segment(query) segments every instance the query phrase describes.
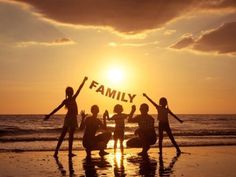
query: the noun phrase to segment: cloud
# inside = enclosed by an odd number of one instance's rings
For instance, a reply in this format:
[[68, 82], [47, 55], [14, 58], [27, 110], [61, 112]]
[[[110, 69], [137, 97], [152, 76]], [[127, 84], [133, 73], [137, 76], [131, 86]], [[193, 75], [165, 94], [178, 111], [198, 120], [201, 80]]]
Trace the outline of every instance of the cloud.
[[211, 9], [214, 10], [231, 9], [236, 10], [236, 0], [183, 0], [179, 1], [173, 0], [150, 0], [146, 1], [142, 0], [72, 0], [59, 0], [55, 1], [49, 0], [14, 0], [31, 5], [36, 12], [46, 19], [65, 24], [93, 26], [111, 27], [117, 31], [130, 34], [138, 33], [144, 31], [162, 27], [167, 23], [192, 11], [196, 11], [197, 10], [202, 11]]
[[192, 36], [183, 36], [180, 41], [179, 41], [171, 46], [171, 48], [178, 49], [186, 48], [187, 47], [193, 44], [194, 42], [194, 38], [193, 40]]
[[193, 50], [205, 52], [213, 52], [221, 54], [232, 54], [236, 55], [236, 22], [228, 22], [230, 23], [226, 23], [219, 27], [205, 32], [199, 37], [195, 39], [194, 40], [192, 36], [188, 36], [182, 39], [173, 45], [172, 44], [171, 48], [178, 49], [188, 48]]
[[118, 46], [123, 47], [137, 47], [152, 46], [156, 46], [158, 43], [158, 41], [154, 41], [152, 42], [138, 43], [122, 43], [110, 42], [109, 41], [108, 46], [113, 47], [120, 47]]
[[65, 34], [58, 30], [53, 25], [46, 22], [37, 16], [31, 13], [26, 7], [21, 4], [15, 2], [13, 3], [8, 3], [9, 1], [0, 0], [0, 32], [1, 30], [0, 37], [0, 44], [4, 44], [4, 45], [8, 44], [21, 43], [35, 43], [33, 44], [39, 43], [43, 44], [50, 43], [56, 43], [69, 42]]
[[66, 45], [74, 44], [74, 41], [73, 41], [68, 38], [61, 38], [57, 39], [53, 41], [49, 42], [45, 42], [31, 41], [22, 42], [18, 42], [16, 46], [19, 47], [27, 47], [35, 45], [50, 46]]
[[164, 35], [168, 36], [173, 34], [176, 33], [176, 30], [165, 30], [164, 33]]

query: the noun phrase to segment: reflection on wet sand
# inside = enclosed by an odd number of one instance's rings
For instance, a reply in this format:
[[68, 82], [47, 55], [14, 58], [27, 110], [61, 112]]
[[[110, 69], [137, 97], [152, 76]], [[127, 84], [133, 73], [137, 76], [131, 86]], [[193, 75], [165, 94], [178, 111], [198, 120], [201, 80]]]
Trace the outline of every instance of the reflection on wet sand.
[[114, 155], [114, 176], [121, 177], [122, 177], [126, 176], [125, 172], [124, 163], [124, 157], [123, 153], [119, 152], [116, 152]]
[[98, 173], [98, 170], [101, 169], [103, 170], [103, 173], [101, 174], [105, 175], [107, 174], [104, 174], [104, 171], [106, 171], [106, 168], [110, 168], [111, 166], [109, 162], [107, 161], [105, 157], [95, 157], [87, 156], [83, 161], [83, 166], [85, 173], [86, 176], [93, 177], [100, 176], [102, 175]]
[[142, 176], [154, 177], [156, 173], [157, 165], [157, 161], [154, 159], [150, 159], [148, 155], [146, 156], [133, 156], [132, 158], [132, 156], [127, 159], [129, 163], [130, 162], [136, 164], [134, 165], [139, 164], [139, 170], [137, 174], [141, 175]]
[[172, 173], [173, 175], [173, 168], [178, 159], [180, 155], [181, 154], [174, 156], [171, 161], [167, 167], [164, 167], [164, 163], [162, 155], [159, 156], [159, 176], [162, 177], [169, 177]]
[[[66, 171], [63, 166], [58, 157], [56, 157], [55, 160], [59, 170], [62, 176], [66, 176]], [[69, 157], [68, 160], [69, 174], [70, 177], [72, 177], [74, 175], [73, 162], [71, 157]]]
[[[180, 156], [172, 155], [168, 154], [163, 157], [162, 156], [158, 156], [157, 152], [153, 152], [146, 156], [138, 156], [137, 153], [130, 152], [124, 154], [120, 151], [116, 151], [115, 153], [110, 153], [109, 155], [101, 157], [96, 155], [97, 156], [87, 156], [85, 159], [84, 156], [78, 156], [78, 158], [68, 158], [68, 164], [66, 162], [64, 168], [60, 160], [66, 160], [67, 158], [61, 159], [55, 158], [55, 161], [61, 176], [86, 176], [90, 177], [103, 176], [114, 176], [118, 177], [133, 176], [137, 175], [138, 176], [143, 176], [152, 177], [157, 176], [164, 177], [168, 177], [176, 173], [174, 170], [174, 167]], [[82, 164], [80, 163], [82, 159]]]

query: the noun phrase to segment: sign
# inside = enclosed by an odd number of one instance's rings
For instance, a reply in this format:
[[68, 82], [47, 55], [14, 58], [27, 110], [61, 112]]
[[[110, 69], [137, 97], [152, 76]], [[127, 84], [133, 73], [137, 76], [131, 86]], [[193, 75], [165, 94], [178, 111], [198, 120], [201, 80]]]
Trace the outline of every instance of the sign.
[[97, 93], [101, 93], [100, 94], [111, 98], [114, 99], [125, 102], [133, 103], [134, 99], [136, 96], [136, 94], [132, 94], [123, 92], [113, 89], [112, 89], [108, 87], [103, 86], [105, 85], [100, 84], [97, 82], [93, 80], [90, 85], [89, 88], [96, 91]]

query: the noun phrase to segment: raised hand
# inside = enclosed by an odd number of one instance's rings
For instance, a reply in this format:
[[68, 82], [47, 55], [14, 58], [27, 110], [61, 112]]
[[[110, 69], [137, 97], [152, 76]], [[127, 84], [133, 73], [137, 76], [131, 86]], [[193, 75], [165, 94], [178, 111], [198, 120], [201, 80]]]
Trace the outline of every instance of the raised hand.
[[84, 78], [83, 82], [84, 82], [89, 79], [88, 78], [87, 76], [85, 77]]
[[132, 105], [132, 112], [135, 112], [136, 110], [136, 106], [134, 105]]
[[87, 115], [86, 113], [85, 115], [85, 110], [82, 110], [80, 113], [80, 114], [83, 120]]
[[108, 118], [109, 120], [109, 114], [107, 110], [106, 109], [103, 115], [103, 118]]

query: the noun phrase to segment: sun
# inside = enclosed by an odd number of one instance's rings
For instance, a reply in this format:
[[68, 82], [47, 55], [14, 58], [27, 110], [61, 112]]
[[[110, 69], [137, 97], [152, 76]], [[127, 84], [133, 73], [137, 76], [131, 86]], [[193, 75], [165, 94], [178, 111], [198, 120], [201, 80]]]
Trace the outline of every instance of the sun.
[[113, 67], [115, 68], [110, 68], [107, 73], [108, 78], [110, 82], [117, 83], [121, 83], [119, 82], [123, 81], [124, 77], [124, 73], [122, 69], [121, 68]]

